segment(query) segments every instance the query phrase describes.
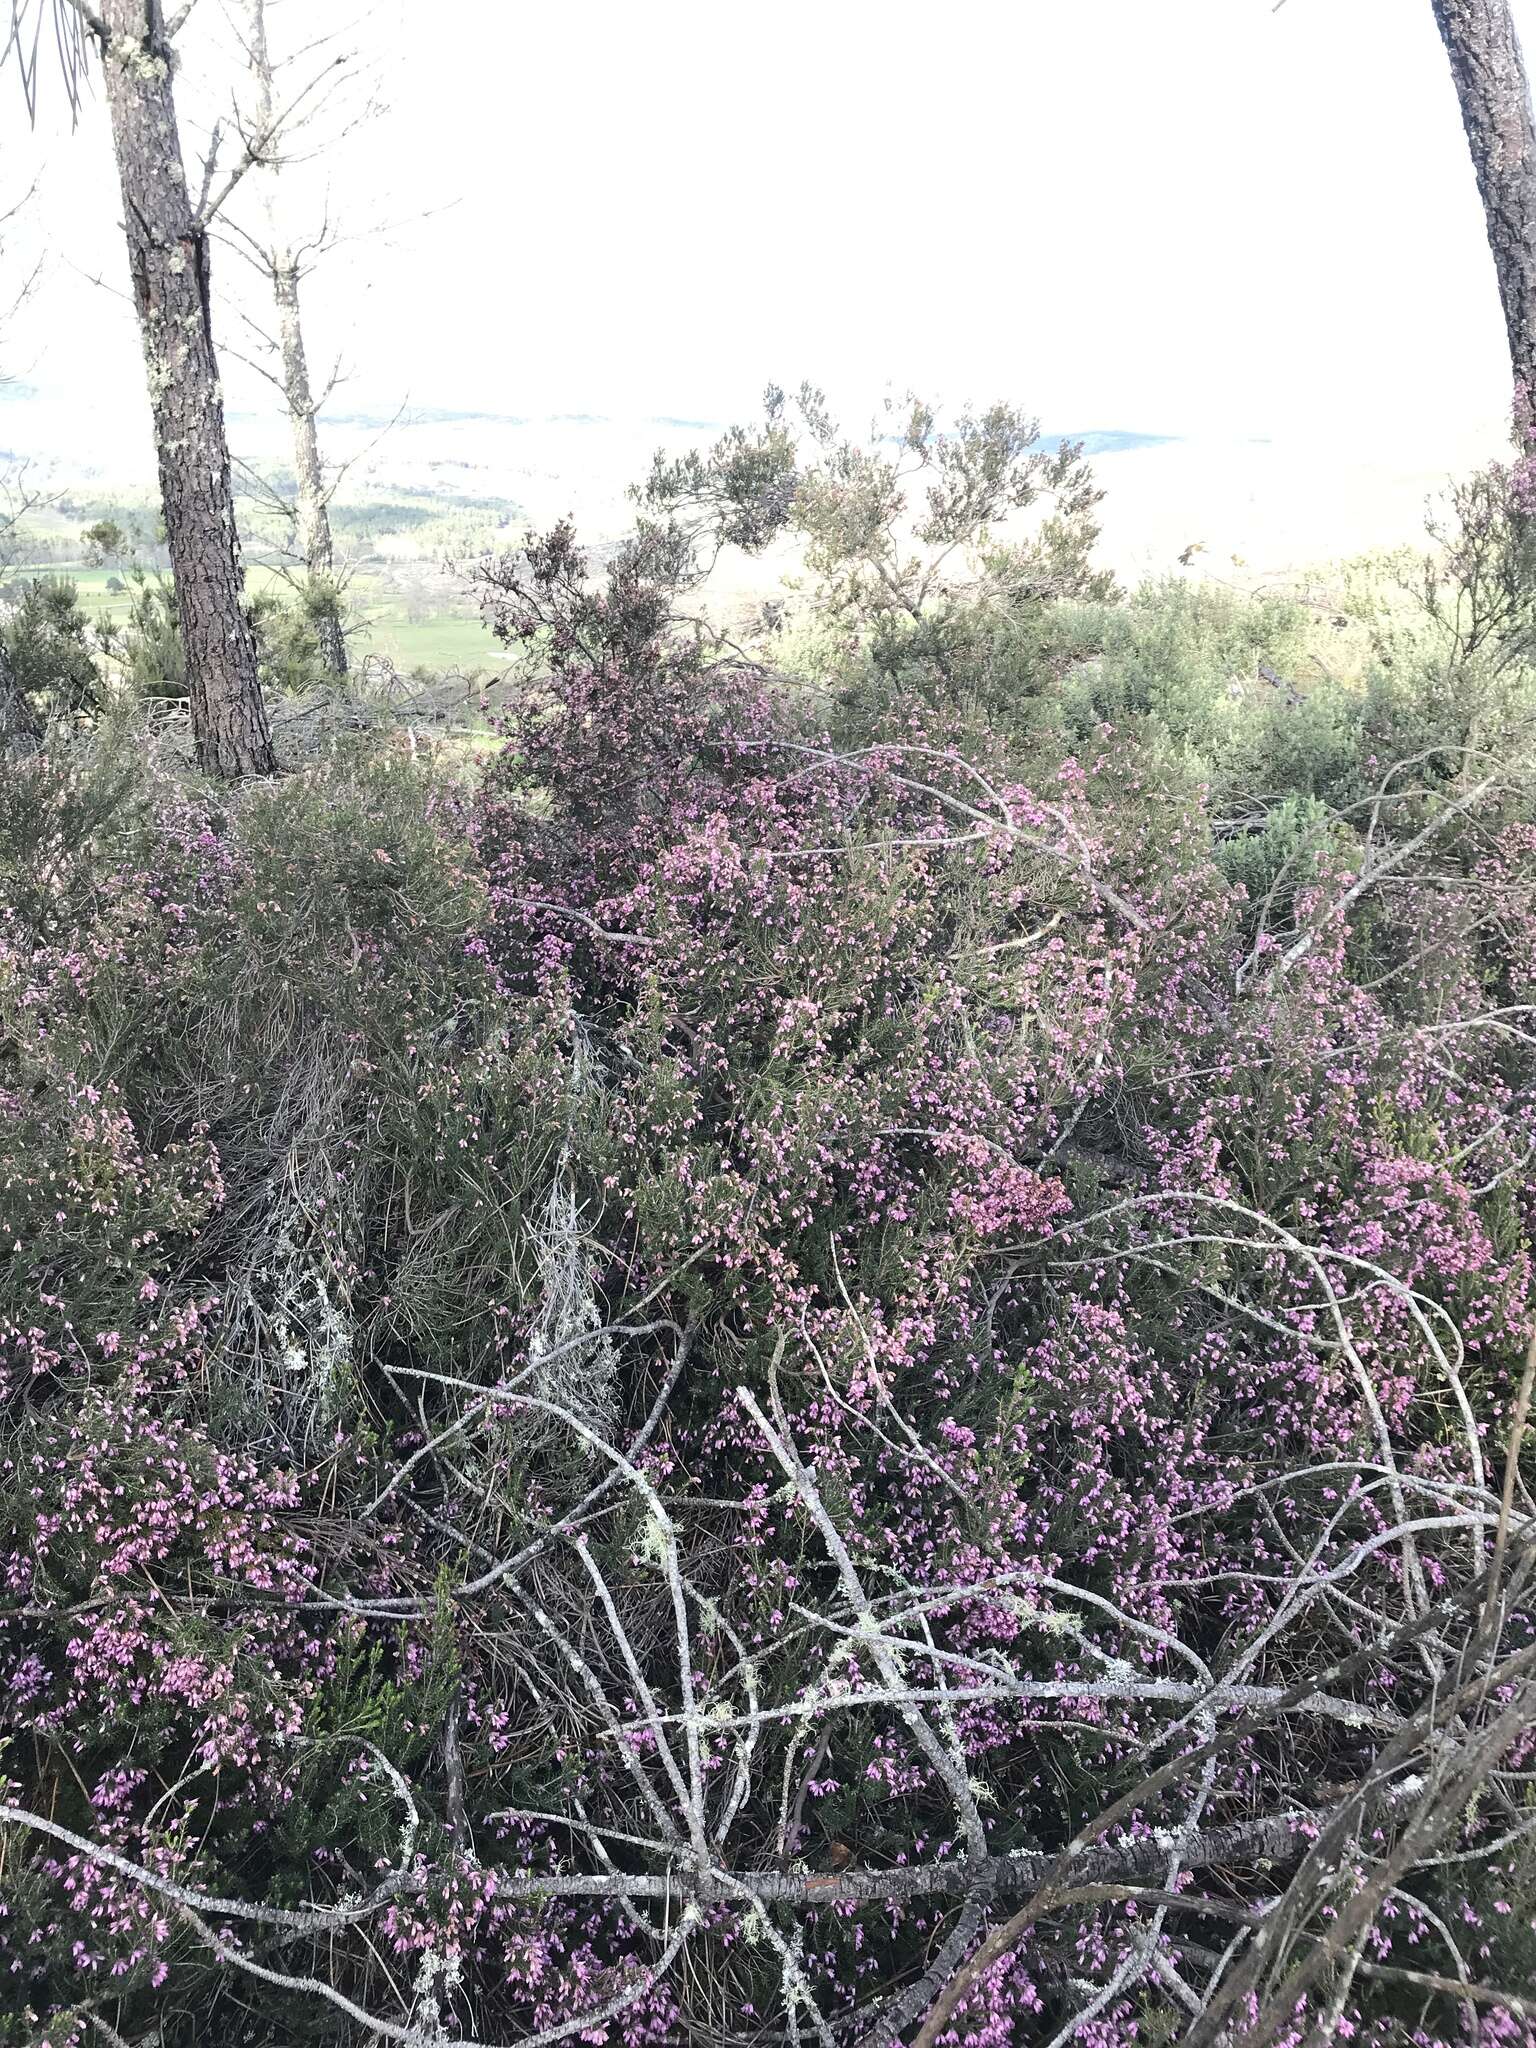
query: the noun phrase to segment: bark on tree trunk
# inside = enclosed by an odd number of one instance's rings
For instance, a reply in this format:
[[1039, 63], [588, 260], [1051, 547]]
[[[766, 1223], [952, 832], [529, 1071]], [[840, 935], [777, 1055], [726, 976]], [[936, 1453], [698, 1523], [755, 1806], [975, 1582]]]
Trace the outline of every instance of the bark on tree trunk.
[[[283, 385], [291, 420], [296, 482], [297, 543], [312, 588], [329, 599], [334, 597], [334, 554], [312, 393], [300, 319], [298, 264], [289, 256], [274, 263], [273, 282], [278, 319]], [[328, 603], [315, 614], [313, 621], [326, 667], [335, 676], [345, 676], [348, 667], [344, 634], [338, 613]]]
[[101, 0], [100, 12], [108, 32], [104, 69], [132, 274], [151, 399], [164, 515], [188, 671], [193, 730], [200, 767], [221, 777], [271, 773], [277, 766], [259, 681], [254, 633], [246, 615], [221, 393], [210, 323], [206, 239], [193, 214], [182, 161], [172, 87], [171, 51], [163, 36], [160, 0]]
[[1449, 58], [1481, 197], [1502, 301], [1516, 386], [1536, 400], [1536, 135], [1529, 85], [1508, 0], [1431, 0]]
[[[291, 424], [296, 482], [296, 539], [311, 590], [328, 600], [313, 619], [325, 667], [338, 678], [348, 673], [346, 647], [339, 614], [334, 608], [334, 551], [316, 424], [316, 412], [300, 318], [300, 263], [279, 228], [273, 176], [267, 180], [268, 259], [278, 320], [282, 386]], [[267, 34], [264, 0], [249, 0], [249, 58], [256, 85], [256, 125], [259, 131], [271, 130], [275, 111], [274, 74]]]

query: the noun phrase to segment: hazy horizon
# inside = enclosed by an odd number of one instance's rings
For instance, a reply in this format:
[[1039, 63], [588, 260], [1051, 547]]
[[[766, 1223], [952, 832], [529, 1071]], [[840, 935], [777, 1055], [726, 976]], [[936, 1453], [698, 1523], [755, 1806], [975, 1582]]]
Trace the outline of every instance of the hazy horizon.
[[[384, 113], [283, 180], [285, 201], [300, 214], [325, 202], [359, 235], [307, 284], [306, 329], [319, 375], [339, 355], [353, 371], [326, 411], [338, 452], [352, 451], [347, 416], [464, 414], [569, 426], [565, 449], [494, 450], [494, 465], [536, 475], [539, 506], [558, 503], [563, 462], [574, 497], [592, 497], [575, 421], [593, 417], [622, 429], [596, 462], [610, 496], [641, 429], [749, 418], [767, 381], [822, 383], [851, 424], [864, 420], [885, 389], [914, 387], [952, 404], [1009, 397], [1057, 432], [1114, 430], [1182, 445], [1104, 460], [1110, 490], [1188, 499], [1129, 544], [1156, 553], [1210, 502], [1210, 524], [1284, 531], [1284, 547], [1244, 532], [1236, 543], [1292, 557], [1302, 493], [1317, 518], [1308, 554], [1404, 538], [1428, 489], [1504, 445], [1509, 371], [1495, 285], [1458, 110], [1429, 7], [1380, 0], [1188, 0], [1158, 9], [1124, 0], [1011, 16], [962, 0], [937, 25], [915, 5], [782, 6], [770, 32], [687, 0], [639, 16], [605, 0], [575, 15], [512, 20], [488, 0], [467, 0], [424, 36], [399, 0], [359, 17], [329, 0], [275, 0], [276, 44], [354, 22]], [[114, 480], [153, 476], [141, 363], [127, 298], [116, 183], [99, 91], [72, 132], [56, 88], [28, 133], [13, 99], [0, 155], [0, 196], [39, 188], [9, 232], [8, 271], [44, 262], [35, 295], [4, 336], [4, 368], [23, 385], [0, 410], [0, 443]], [[216, 318], [235, 442], [256, 460], [281, 437], [273, 395], [240, 359], [245, 288], [232, 252], [215, 250]], [[221, 105], [235, 51], [216, 3], [192, 17], [180, 96], [188, 157]], [[705, 179], [702, 113], [729, 96], [738, 150]], [[1528, 39], [1536, 39], [1536, 0], [1515, 0]], [[410, 461], [461, 460], [430, 455], [418, 427]]]
[[[309, 287], [312, 356], [356, 365], [348, 408], [388, 412], [402, 401], [477, 411], [739, 418], [769, 381], [814, 380], [858, 410], [892, 382], [957, 402], [1006, 394], [1055, 423], [1162, 433], [1272, 434], [1323, 423], [1365, 438], [1502, 416], [1508, 379], [1497, 297], [1458, 109], [1429, 7], [1377, 0], [1182, 0], [1166, 8], [1119, 0], [1003, 18], [979, 0], [958, 0], [938, 25], [917, 5], [785, 1], [769, 31], [688, 0], [638, 14], [602, 0], [576, 14], [512, 18], [488, 0], [465, 0], [421, 35], [398, 0], [359, 16], [336, 0], [285, 0], [273, 9], [276, 46], [353, 22], [386, 112], [285, 179], [297, 211], [329, 197], [357, 239]], [[13, 80], [0, 160], [0, 195], [40, 188], [9, 234], [8, 269], [46, 258], [38, 293], [4, 343], [10, 373], [92, 408], [143, 399], [104, 108], [96, 91], [72, 134], [57, 88], [28, 133]], [[237, 60], [217, 3], [195, 13], [184, 53], [183, 140], [191, 158]], [[730, 97], [737, 157], [702, 177], [702, 109]], [[249, 408], [256, 379], [229, 356], [230, 405]], [[219, 249], [215, 286], [233, 289], [240, 265]], [[238, 311], [218, 314], [225, 350], [238, 346]], [[1515, 0], [1528, 40], [1536, 38], [1536, 0]], [[941, 261], [956, 289], [923, 290]]]

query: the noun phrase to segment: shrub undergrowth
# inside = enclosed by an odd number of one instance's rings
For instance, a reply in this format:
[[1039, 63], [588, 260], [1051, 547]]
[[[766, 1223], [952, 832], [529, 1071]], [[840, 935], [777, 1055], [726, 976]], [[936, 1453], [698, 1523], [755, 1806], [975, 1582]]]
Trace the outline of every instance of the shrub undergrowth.
[[[1518, 646], [1450, 648], [1437, 623], [1380, 625], [1363, 679], [1305, 673], [1311, 622], [1296, 605], [1176, 589], [998, 592], [945, 603], [943, 646], [893, 616], [810, 697], [666, 639], [560, 644], [484, 771], [449, 770], [368, 744], [266, 787], [215, 795], [159, 769], [129, 726], [63, 735], [0, 783], [0, 1857], [0, 2042], [137, 2042], [760, 2041], [936, 2036], [974, 2048], [1037, 2039], [1533, 2042], [1531, 1732], [1489, 1733], [1531, 1680], [1530, 1496], [1520, 1475], [1500, 1523], [1506, 1435], [1530, 1320], [1536, 920], [1530, 678]], [[1123, 1794], [1103, 1867], [1138, 1879], [1046, 1903], [1032, 1931], [964, 1970], [1019, 1872], [1073, 1844]], [[1478, 1590], [1500, 1527], [1497, 1645]]]

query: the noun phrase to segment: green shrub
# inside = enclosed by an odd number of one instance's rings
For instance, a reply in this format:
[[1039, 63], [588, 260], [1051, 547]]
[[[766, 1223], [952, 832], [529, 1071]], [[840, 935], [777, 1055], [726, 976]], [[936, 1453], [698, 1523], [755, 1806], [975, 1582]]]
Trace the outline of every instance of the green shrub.
[[[130, 600], [126, 621], [105, 621], [99, 631], [103, 649], [119, 663], [124, 680], [137, 697], [179, 699], [187, 694], [187, 674], [174, 586], [169, 577], [136, 569], [128, 573]], [[333, 584], [316, 583], [307, 585], [292, 604], [270, 590], [257, 593], [246, 607], [256, 638], [262, 688], [273, 694], [299, 695], [327, 680], [316, 623], [322, 617], [336, 617], [340, 603]]]
[[[1012, 1865], [1088, 1841], [1159, 1915], [1175, 1849], [1217, 1931], [1162, 1952], [1210, 1998], [1283, 1954], [1225, 1948], [1230, 1913], [1311, 1942], [1383, 1872], [1397, 1887], [1340, 2022], [1361, 2042], [1398, 2040], [1392, 1969], [1439, 1957], [1421, 1908], [1476, 1934], [1480, 1982], [1527, 1982], [1529, 1880], [1504, 1868], [1533, 1767], [1529, 1499], [1499, 1508], [1505, 1416], [1530, 1313], [1536, 818], [1519, 641], [1460, 643], [1377, 587], [1368, 660], [1320, 667], [1316, 608], [1175, 585], [1052, 600], [1018, 570], [865, 626], [821, 607], [806, 634], [827, 691], [810, 720], [778, 680], [638, 629], [667, 610], [641, 555], [595, 596], [570, 534], [531, 553], [554, 671], [512, 692], [504, 747], [484, 776], [349, 740], [303, 771], [227, 791], [156, 768], [128, 692], [0, 782], [0, 1673], [5, 1803], [0, 2039], [68, 2041], [90, 1998], [118, 2040], [608, 2039], [629, 2048], [720, 2038], [720, 2008], [746, 2012], [739, 2040], [908, 2035], [892, 2003], [1036, 1887]], [[999, 1956], [946, 2037], [972, 2048], [1079, 2035], [1111, 2048], [1176, 2037], [1188, 2011], [1145, 1979], [1156, 1914], [1100, 1913], [1097, 1889], [1048, 1896], [1049, 1927]], [[1470, 2048], [1454, 1980], [1439, 2003], [1415, 2040]], [[820, 508], [840, 533], [882, 471], [878, 454]], [[1329, 2016], [1256, 1983], [1295, 2038]], [[1297, 1835], [1331, 1832], [1350, 1858], [1313, 1875]], [[954, 1890], [968, 1842], [990, 1860], [973, 1907]], [[167, 587], [141, 585], [146, 627], [175, 629]], [[510, 639], [527, 623], [512, 575], [497, 584]], [[1470, 744], [1504, 749], [1497, 778], [1466, 764]]]
[[99, 699], [101, 678], [87, 616], [78, 603], [78, 586], [69, 578], [48, 576], [25, 583], [11, 613], [0, 628], [16, 683], [23, 695], [41, 710], [71, 712], [92, 708]]
[[104, 621], [99, 630], [103, 649], [119, 663], [123, 678], [137, 697], [153, 699], [182, 699], [187, 693], [186, 666], [173, 585], [166, 575], [133, 569], [127, 577], [130, 599], [126, 622]]
[[320, 644], [310, 607], [313, 601], [307, 588], [295, 603], [287, 603], [273, 591], [260, 592], [249, 601], [247, 611], [257, 638], [259, 670], [264, 690], [281, 695], [301, 695], [322, 680], [323, 670]]

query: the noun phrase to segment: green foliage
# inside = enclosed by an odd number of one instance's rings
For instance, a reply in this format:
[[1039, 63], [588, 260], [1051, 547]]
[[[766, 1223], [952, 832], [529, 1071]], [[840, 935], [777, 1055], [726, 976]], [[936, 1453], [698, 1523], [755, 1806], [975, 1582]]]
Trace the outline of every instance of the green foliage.
[[419, 504], [414, 505], [383, 501], [354, 504], [333, 502], [327, 510], [333, 533], [369, 540], [385, 533], [407, 533], [427, 525], [439, 516], [432, 506]]
[[67, 577], [47, 576], [26, 582], [9, 618], [0, 624], [0, 632], [18, 688], [40, 709], [72, 713], [91, 708], [98, 702], [101, 678], [91, 640], [89, 619], [79, 604], [77, 586]]
[[[1039, 446], [1040, 421], [1005, 403], [962, 415], [945, 431], [933, 406], [911, 396], [901, 402], [887, 400], [864, 445], [843, 437], [816, 393], [802, 392], [801, 413], [815, 453], [803, 466], [794, 504], [794, 526], [804, 542], [807, 567], [818, 580], [817, 605], [830, 617], [853, 621], [880, 634], [927, 623], [942, 666], [944, 617], [964, 601], [955, 572], [989, 563], [1006, 591], [1057, 596], [1065, 593], [1050, 577], [1052, 563], [1070, 580], [1081, 575], [1095, 534], [1090, 514], [1100, 498], [1079, 448], [1066, 442], [1053, 452]], [[1031, 543], [998, 546], [998, 526], [1043, 499], [1054, 507], [1050, 529]]]
[[103, 620], [97, 630], [104, 650], [118, 662], [125, 681], [136, 696], [152, 699], [179, 699], [187, 694], [186, 666], [173, 585], [165, 575], [134, 569], [127, 576], [130, 598], [126, 622]]
[[273, 591], [260, 592], [248, 602], [247, 610], [258, 641], [259, 670], [264, 690], [281, 695], [301, 695], [321, 680], [323, 664], [314, 618], [325, 608], [336, 609], [335, 592], [306, 585], [296, 603], [286, 603]]
[[1441, 628], [1457, 665], [1492, 650], [1504, 657], [1530, 654], [1536, 632], [1536, 526], [1529, 501], [1529, 477], [1496, 463], [1449, 487], [1441, 504], [1431, 511], [1428, 527], [1433, 549], [1418, 566], [1418, 592], [1427, 616]]
[[91, 738], [72, 741], [55, 732], [45, 756], [29, 764], [25, 776], [0, 775], [0, 901], [33, 942], [51, 937], [87, 909], [97, 891], [99, 868], [133, 840], [146, 792], [142, 764], [107, 719]]
[[132, 553], [137, 544], [134, 536], [115, 519], [108, 517], [99, 520], [84, 530], [81, 536], [87, 563], [94, 568], [117, 562]]
[[317, 1744], [371, 1742], [399, 1765], [408, 1765], [430, 1752], [434, 1736], [460, 1679], [451, 1616], [441, 1602], [432, 1632], [415, 1657], [415, 1637], [401, 1628], [390, 1642], [359, 1627], [341, 1633], [335, 1666], [309, 1704], [305, 1733]]
[[648, 514], [667, 514], [669, 523], [691, 543], [707, 539], [714, 547], [735, 546], [752, 553], [770, 543], [782, 530], [793, 509], [798, 480], [796, 439], [787, 422], [783, 392], [769, 387], [762, 429], [732, 428], [706, 453], [696, 450], [673, 460], [658, 452], [646, 484], [631, 494]]
[[[215, 1895], [301, 1908], [363, 1896], [402, 1859], [386, 1918], [264, 1948], [294, 1974], [250, 2023], [275, 2039], [331, 2039], [307, 1979], [415, 2022], [447, 1954], [463, 1996], [453, 2023], [507, 2041], [572, 2021], [631, 1963], [630, 1928], [541, 1889], [597, 1855], [557, 1814], [598, 1815], [627, 1870], [674, 1869], [635, 1785], [672, 1797], [638, 1720], [652, 1685], [729, 1798], [740, 1700], [765, 1702], [732, 1870], [848, 1852], [877, 1872], [930, 1853], [950, 1814], [898, 1717], [874, 1702], [808, 1725], [805, 1699], [864, 1655], [824, 1532], [851, 1555], [892, 1624], [909, 1594], [955, 1669], [1154, 1684], [1106, 1723], [952, 1701], [995, 1851], [1068, 1841], [1166, 1735], [1151, 1634], [1177, 1625], [1211, 1651], [1252, 1621], [1202, 1590], [1279, 1556], [1255, 1501], [1283, 1473], [1284, 1540], [1391, 1601], [1397, 1564], [1356, 1542], [1380, 1517], [1311, 1483], [1371, 1449], [1351, 1380], [1312, 1339], [1322, 1285], [1393, 1386], [1393, 1433], [1425, 1473], [1455, 1424], [1395, 1293], [1356, 1285], [1360, 1245], [1466, 1331], [1466, 1382], [1489, 1417], [1528, 1272], [1523, 1041], [1464, 1044], [1532, 959], [1527, 768], [1361, 905], [1338, 902], [1361, 858], [1445, 817], [1469, 747], [1519, 738], [1533, 698], [1517, 620], [1471, 644], [1443, 608], [1357, 590], [1348, 617], [1371, 620], [1363, 664], [1325, 663], [1335, 626], [1313, 606], [1169, 581], [1117, 602], [1091, 564], [1088, 499], [1021, 542], [990, 530], [1072, 476], [1002, 407], [942, 438], [921, 407], [866, 450], [843, 443], [806, 395], [808, 460], [779, 424], [661, 475], [671, 505], [595, 592], [571, 535], [532, 553], [557, 672], [478, 785], [361, 744], [230, 798], [157, 770], [117, 705], [0, 784], [0, 1190], [7, 1468], [0, 1536], [26, 1633], [11, 1667], [32, 1738], [8, 1754], [22, 1804], [129, 1847]], [[60, 1890], [43, 1845], [17, 1831], [1, 1944], [56, 2007], [78, 1995], [77, 1924], [124, 2038], [206, 2036], [232, 2006], [228, 1964], [174, 1920], [163, 1948]], [[674, 601], [717, 538], [752, 545], [802, 519], [816, 584], [782, 639], [827, 686], [810, 739], [774, 678], [732, 676], [677, 642]], [[802, 1949], [824, 2009], [867, 2020], [876, 1991], [917, 1978], [943, 1912], [838, 1911]], [[1240, 1757], [1212, 1812], [1283, 1809], [1361, 1765], [1368, 1732], [1327, 1718]], [[141, 691], [176, 665], [171, 589], [142, 575], [116, 657]], [[780, 1995], [773, 1957], [745, 1962], [725, 1914], [696, 1930], [701, 1984], [749, 1983], [761, 2016]], [[315, 618], [305, 605], [257, 605], [270, 687], [302, 687]], [[820, 1520], [747, 1422], [742, 1387], [800, 1444]], [[1295, 1677], [1333, 1610], [1265, 1637], [1265, 1683]], [[1303, 1272], [1243, 1227], [1247, 1203], [1325, 1252]], [[636, 2042], [705, 2032], [686, 1986]], [[410, 1850], [381, 1757], [407, 1779], [420, 1824]], [[1258, 1910], [1275, 1883], [1243, 1864], [1221, 1882]], [[911, 521], [892, 510], [909, 461], [930, 493]], [[1289, 979], [1280, 958], [1310, 925], [1319, 942]], [[609, 1462], [569, 1420], [608, 1417]]]
[[992, 613], [1012, 619], [1065, 596], [1108, 599], [1114, 580], [1092, 563], [1098, 493], [1080, 445], [1041, 446], [1039, 421], [1007, 403], [962, 413], [946, 427], [934, 407], [915, 397], [887, 401], [863, 443], [842, 434], [818, 391], [806, 384], [792, 407], [779, 387], [769, 387], [760, 427], [734, 427], [706, 452], [657, 457], [647, 481], [630, 493], [640, 509], [635, 531], [614, 556], [599, 590], [568, 523], [520, 550], [485, 554], [474, 571], [487, 621], [503, 641], [523, 644], [559, 666], [696, 662], [725, 643], [682, 606], [728, 547], [756, 555], [783, 535], [799, 542], [812, 588], [808, 608], [828, 633], [833, 664], [869, 665], [889, 683], [931, 669], [950, 683]]
[[[117, 662], [124, 680], [135, 696], [151, 699], [180, 699], [187, 694], [187, 674], [174, 586], [168, 576], [135, 568], [128, 572], [129, 605], [126, 620], [103, 619], [96, 629], [102, 649]], [[259, 671], [264, 689], [273, 694], [301, 694], [327, 680], [315, 623], [322, 616], [339, 614], [340, 599], [333, 582], [306, 583], [295, 602], [285, 602], [274, 590], [259, 591], [246, 606], [257, 639]]]

